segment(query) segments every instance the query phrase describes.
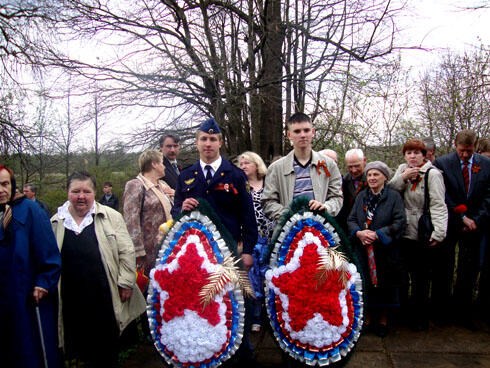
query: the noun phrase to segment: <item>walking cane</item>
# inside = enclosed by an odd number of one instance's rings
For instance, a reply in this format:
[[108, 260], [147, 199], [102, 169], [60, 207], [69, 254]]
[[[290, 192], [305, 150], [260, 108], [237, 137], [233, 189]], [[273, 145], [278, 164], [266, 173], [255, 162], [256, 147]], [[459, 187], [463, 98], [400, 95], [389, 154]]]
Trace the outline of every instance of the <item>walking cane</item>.
[[48, 365], [46, 351], [42, 326], [41, 321], [40, 313], [39, 304], [36, 304], [35, 309], [36, 316], [38, 327], [41, 343], [42, 352], [44, 364], [44, 368], [48, 368]]

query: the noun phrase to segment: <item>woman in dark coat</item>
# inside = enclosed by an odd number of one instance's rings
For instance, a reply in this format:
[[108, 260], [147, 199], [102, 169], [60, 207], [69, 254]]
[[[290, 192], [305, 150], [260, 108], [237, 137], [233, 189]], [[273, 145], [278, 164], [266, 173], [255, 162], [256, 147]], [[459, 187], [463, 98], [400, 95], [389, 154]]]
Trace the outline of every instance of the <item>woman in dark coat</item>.
[[57, 345], [56, 313], [57, 295], [56, 291], [61, 267], [60, 254], [46, 213], [34, 201], [26, 200], [23, 195], [15, 195], [15, 180], [10, 169], [0, 164], [0, 216], [2, 220], [0, 224], [0, 363], [2, 367], [38, 368], [45, 365], [36, 315], [35, 306], [39, 306], [47, 362], [49, 367], [60, 367]]
[[365, 325], [369, 328], [374, 317], [379, 317], [379, 323], [376, 328], [379, 336], [386, 336], [388, 331], [387, 322], [387, 314], [388, 308], [399, 304], [398, 288], [401, 284], [403, 278], [399, 266], [397, 241], [404, 232], [406, 225], [406, 218], [402, 198], [398, 192], [384, 185], [390, 176], [390, 171], [386, 164], [376, 161], [366, 165], [365, 172], [369, 188], [364, 189], [357, 197], [348, 219], [348, 228], [360, 258], [362, 267], [362, 275], [367, 291]]

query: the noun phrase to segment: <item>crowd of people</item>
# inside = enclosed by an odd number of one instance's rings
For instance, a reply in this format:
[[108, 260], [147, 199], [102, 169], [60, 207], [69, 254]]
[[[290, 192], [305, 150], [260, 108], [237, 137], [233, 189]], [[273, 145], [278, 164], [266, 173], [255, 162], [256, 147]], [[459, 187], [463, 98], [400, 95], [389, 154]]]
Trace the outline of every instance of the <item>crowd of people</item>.
[[[160, 139], [160, 151], [148, 150], [139, 156], [139, 175], [126, 183], [122, 203], [122, 215], [118, 212], [119, 200], [112, 192], [112, 184], [105, 181], [101, 201], [95, 202], [96, 184], [94, 177], [86, 172], [74, 172], [68, 180], [66, 201], [50, 220], [47, 205], [35, 198], [36, 186], [24, 184], [23, 195], [17, 192], [14, 174], [7, 166], [0, 165], [0, 320], [4, 332], [0, 336], [0, 361], [8, 367], [61, 367], [63, 360], [78, 359], [93, 367], [117, 367], [118, 342], [122, 332], [145, 312], [146, 288], [150, 271], [155, 265], [160, 240], [158, 227], [183, 212], [195, 209], [200, 198], [206, 199], [238, 245], [243, 267], [248, 271], [257, 298], [246, 300], [245, 334], [236, 358], [242, 363], [253, 361], [253, 349], [248, 338], [248, 333], [260, 331], [263, 325], [263, 277], [266, 267], [264, 256], [276, 224], [293, 200], [299, 196], [308, 197], [310, 211], [324, 211], [334, 217], [351, 241], [359, 260], [365, 288], [364, 331], [386, 336], [390, 330], [390, 311], [402, 307], [414, 331], [428, 329], [430, 319], [439, 324], [461, 322], [466, 328], [475, 329], [475, 305], [487, 321], [490, 302], [488, 233], [490, 208], [490, 139], [480, 139], [470, 130], [463, 130], [456, 135], [455, 152], [436, 158], [434, 142], [429, 138], [408, 140], [402, 147], [402, 163], [394, 173], [381, 161], [369, 162], [361, 149], [353, 148], [345, 154], [346, 173], [343, 178], [337, 165], [337, 154], [331, 150], [316, 152], [311, 148], [316, 129], [307, 114], [296, 113], [287, 121], [287, 137], [293, 148], [286, 156], [277, 159], [267, 168], [262, 158], [254, 152], [245, 152], [238, 156], [236, 165], [220, 155], [223, 137], [214, 117], [205, 121], [196, 133], [195, 142], [200, 160], [185, 169], [179, 163], [180, 138], [169, 134]], [[453, 283], [456, 258], [457, 264], [456, 279]], [[149, 332], [142, 317], [143, 331]]]

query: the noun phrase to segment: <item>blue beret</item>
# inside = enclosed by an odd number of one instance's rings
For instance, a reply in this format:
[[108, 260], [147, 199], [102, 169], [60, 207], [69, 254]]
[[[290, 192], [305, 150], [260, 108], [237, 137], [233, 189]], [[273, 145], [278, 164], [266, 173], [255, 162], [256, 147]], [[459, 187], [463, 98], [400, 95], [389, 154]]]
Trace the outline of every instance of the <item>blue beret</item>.
[[212, 117], [208, 119], [200, 125], [199, 130], [209, 134], [217, 134], [221, 133], [216, 121], [216, 120]]

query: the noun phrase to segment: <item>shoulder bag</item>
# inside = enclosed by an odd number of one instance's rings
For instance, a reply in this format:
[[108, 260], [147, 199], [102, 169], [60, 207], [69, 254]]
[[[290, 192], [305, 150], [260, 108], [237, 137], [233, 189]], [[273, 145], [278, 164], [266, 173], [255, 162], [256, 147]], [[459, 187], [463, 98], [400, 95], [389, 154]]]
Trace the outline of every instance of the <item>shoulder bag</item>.
[[424, 244], [428, 244], [434, 229], [431, 219], [430, 208], [429, 183], [428, 181], [430, 168], [426, 172], [424, 176], [425, 187], [424, 188], [424, 201], [423, 212], [418, 221], [418, 239], [420, 243]]

